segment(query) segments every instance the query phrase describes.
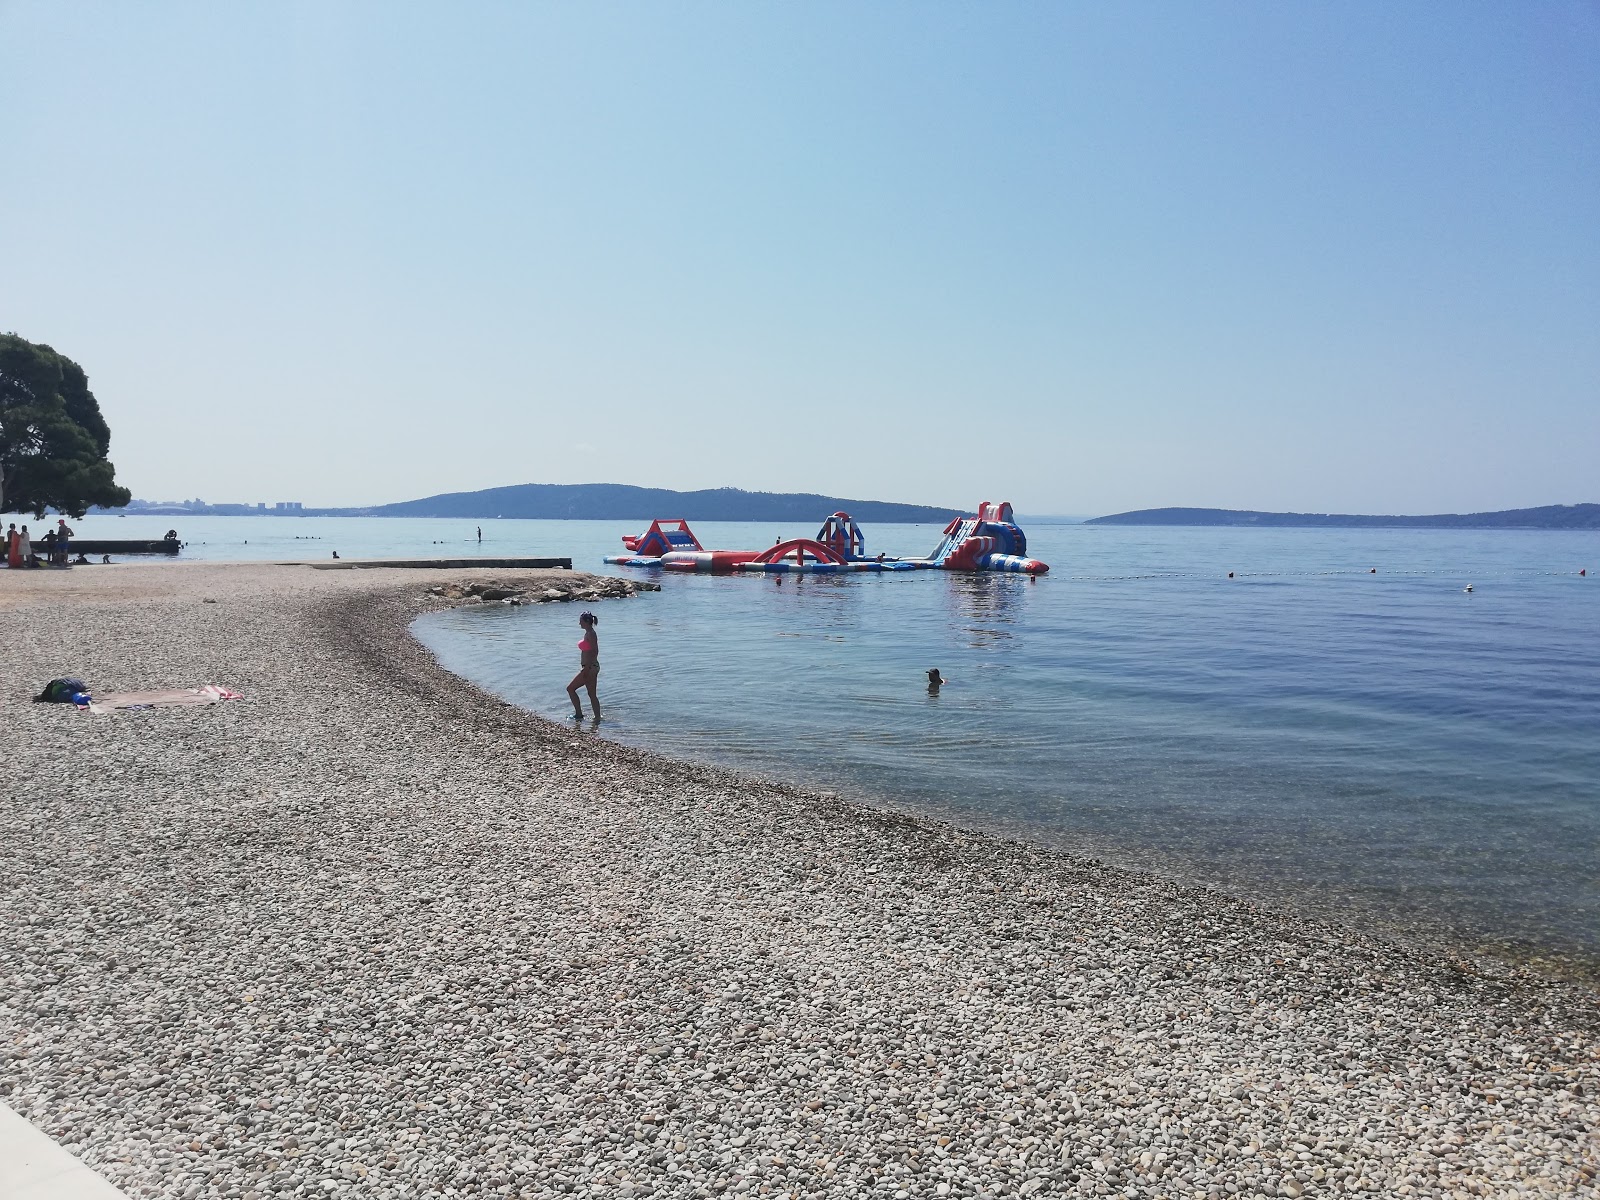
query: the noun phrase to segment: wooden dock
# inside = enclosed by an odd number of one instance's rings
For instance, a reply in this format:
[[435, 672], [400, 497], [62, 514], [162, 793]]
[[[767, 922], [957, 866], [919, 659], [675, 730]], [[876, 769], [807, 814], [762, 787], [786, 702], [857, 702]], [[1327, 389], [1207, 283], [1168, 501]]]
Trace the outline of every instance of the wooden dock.
[[[100, 555], [107, 554], [153, 554], [176, 555], [181, 551], [181, 541], [174, 539], [145, 539], [125, 540], [81, 539], [73, 537], [68, 540], [68, 554]], [[43, 556], [49, 546], [40, 538], [33, 538], [32, 545], [34, 552]]]

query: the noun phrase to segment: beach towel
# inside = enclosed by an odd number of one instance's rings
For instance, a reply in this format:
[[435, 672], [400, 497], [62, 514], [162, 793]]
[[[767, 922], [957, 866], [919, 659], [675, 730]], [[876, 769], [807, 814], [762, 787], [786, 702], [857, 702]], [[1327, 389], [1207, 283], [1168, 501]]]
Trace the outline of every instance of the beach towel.
[[216, 685], [207, 685], [193, 688], [105, 694], [94, 698], [89, 706], [91, 712], [102, 713], [124, 710], [163, 707], [199, 706], [243, 698], [242, 694]]

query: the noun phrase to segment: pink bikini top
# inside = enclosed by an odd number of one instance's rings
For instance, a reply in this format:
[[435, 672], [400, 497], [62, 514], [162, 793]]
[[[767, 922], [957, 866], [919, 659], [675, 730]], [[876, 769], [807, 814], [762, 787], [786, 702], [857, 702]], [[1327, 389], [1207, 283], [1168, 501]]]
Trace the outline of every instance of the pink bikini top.
[[577, 645], [581, 652], [596, 648], [586, 639], [581, 641]]

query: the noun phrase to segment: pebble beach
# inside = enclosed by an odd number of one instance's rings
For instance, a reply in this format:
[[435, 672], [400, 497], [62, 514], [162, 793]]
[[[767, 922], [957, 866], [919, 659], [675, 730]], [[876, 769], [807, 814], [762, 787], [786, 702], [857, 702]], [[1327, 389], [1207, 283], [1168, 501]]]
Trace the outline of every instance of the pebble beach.
[[[1600, 1007], [1591, 986], [1392, 940], [1089, 859], [626, 748], [512, 708], [444, 671], [406, 631], [414, 617], [447, 604], [578, 599], [606, 614], [653, 598], [574, 571], [329, 570], [274, 564], [153, 564], [0, 574], [6, 782], [0, 809], [0, 1098], [134, 1197], [664, 1196], [1570, 1197], [1600, 1194]], [[222, 684], [246, 698], [208, 707], [92, 715], [28, 700], [46, 680], [66, 674], [107, 692]]]

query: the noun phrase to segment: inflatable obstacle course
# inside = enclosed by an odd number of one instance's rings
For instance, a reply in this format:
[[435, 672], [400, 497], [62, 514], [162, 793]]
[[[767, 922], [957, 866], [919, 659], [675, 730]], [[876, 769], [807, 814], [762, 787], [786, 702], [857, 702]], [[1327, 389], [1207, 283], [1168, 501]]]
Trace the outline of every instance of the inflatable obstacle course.
[[1036, 575], [1049, 572], [1048, 565], [1027, 556], [1026, 536], [1017, 524], [1009, 501], [996, 504], [984, 501], [975, 517], [955, 519], [945, 528], [943, 540], [930, 556], [943, 570], [987, 570], [1018, 572]]
[[666, 555], [681, 552], [704, 552], [700, 543], [691, 530], [685, 519], [656, 519], [644, 533], [636, 536], [624, 536], [621, 541], [630, 554], [622, 556], [607, 556], [605, 561], [622, 565], [659, 566]]
[[1036, 576], [1049, 572], [1049, 565], [1027, 556], [1026, 536], [1016, 523], [1010, 503], [984, 501], [974, 516], [957, 518], [947, 525], [935, 550], [925, 558], [867, 555], [864, 535], [849, 514], [839, 511], [828, 516], [814, 538], [789, 539], [764, 550], [705, 550], [684, 520], [654, 520], [644, 534], [622, 538], [629, 555], [606, 556], [605, 561], [616, 565], [701, 572], [830, 573], [849, 571], [904, 571], [926, 569], [1021, 572]]

